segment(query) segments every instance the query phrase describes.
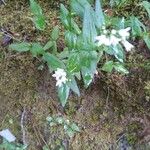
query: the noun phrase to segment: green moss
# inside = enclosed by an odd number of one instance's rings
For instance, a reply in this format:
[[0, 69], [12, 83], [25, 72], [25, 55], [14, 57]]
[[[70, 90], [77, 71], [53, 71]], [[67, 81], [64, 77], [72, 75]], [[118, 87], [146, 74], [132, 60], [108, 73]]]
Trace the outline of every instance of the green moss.
[[137, 122], [132, 122], [132, 123], [128, 125], [127, 130], [127, 139], [129, 143], [129, 144], [134, 145], [139, 141], [137, 140], [139, 140], [137, 135], [139, 130], [141, 130], [141, 125]]

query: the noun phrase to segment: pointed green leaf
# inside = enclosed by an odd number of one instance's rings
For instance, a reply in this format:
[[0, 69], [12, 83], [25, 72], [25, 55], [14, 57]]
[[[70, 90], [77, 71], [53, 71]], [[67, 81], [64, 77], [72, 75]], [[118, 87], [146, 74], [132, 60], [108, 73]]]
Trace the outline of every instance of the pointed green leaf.
[[63, 4], [61, 4], [60, 7], [60, 13], [61, 11], [60, 16], [61, 21], [66, 29], [69, 29], [70, 26], [69, 25], [68, 18], [69, 12]]
[[59, 99], [63, 107], [66, 105], [69, 94], [70, 88], [65, 84], [64, 84], [60, 87], [58, 87], [58, 93]]
[[104, 23], [104, 16], [101, 5], [100, 0], [96, 0], [95, 7], [95, 16], [96, 18], [95, 19], [96, 25], [99, 29]]
[[71, 55], [70, 56], [68, 60], [67, 67], [68, 72], [73, 73], [81, 71], [80, 70], [80, 62], [79, 55], [76, 53], [75, 53]]
[[119, 72], [124, 74], [128, 74], [129, 72], [122, 64], [117, 62], [118, 63], [114, 63], [114, 66], [115, 70]]
[[83, 18], [84, 14], [85, 7], [90, 7], [90, 5], [88, 1], [86, 0], [71, 0], [71, 7], [74, 12], [82, 18]]
[[38, 15], [37, 16], [42, 14], [42, 10], [39, 4], [34, 0], [30, 0], [30, 5], [31, 11], [34, 15]]
[[150, 35], [146, 33], [145, 35], [144, 33], [144, 37], [143, 37], [146, 44], [149, 49], [150, 49]]
[[143, 6], [146, 10], [149, 16], [150, 19], [150, 2], [146, 1], [142, 1], [142, 4]]
[[79, 96], [80, 96], [80, 92], [78, 86], [74, 77], [73, 77], [69, 83], [69, 86], [71, 90]]
[[77, 40], [77, 35], [70, 31], [66, 31], [65, 34], [65, 41], [68, 47], [73, 48], [75, 48]]
[[43, 16], [42, 10], [39, 4], [34, 0], [30, 0], [30, 4], [31, 12], [33, 13], [34, 17], [33, 16], [33, 21], [37, 29], [42, 30], [44, 30], [46, 24], [44, 14]]
[[65, 67], [62, 61], [61, 61], [55, 56], [47, 52], [48, 53], [44, 53], [43, 57], [43, 61], [44, 59], [47, 63], [49, 68], [55, 70], [58, 68], [65, 68]]
[[59, 35], [59, 26], [55, 26], [53, 30], [52, 29], [51, 38], [55, 41], [58, 39]]
[[44, 53], [44, 49], [43, 48], [40, 44], [41, 43], [32, 43], [31, 48], [30, 50], [34, 58], [35, 57], [39, 55]]
[[144, 30], [144, 32], [146, 32], [146, 28], [145, 25], [136, 17], [132, 16], [130, 17], [131, 25], [130, 25], [132, 29], [132, 35], [135, 36], [141, 36], [143, 32], [142, 30]]
[[37, 16], [33, 17], [33, 21], [35, 25], [36, 28], [40, 30], [44, 30], [46, 23], [45, 22], [45, 18], [44, 17], [40, 15], [41, 16]]
[[19, 52], [25, 52], [30, 50], [31, 46], [31, 44], [26, 42], [21, 42], [23, 43], [18, 43], [12, 44], [8, 47], [11, 49]]
[[82, 67], [81, 74], [82, 72], [82, 76], [84, 83], [86, 89], [91, 83], [93, 79], [93, 75], [89, 69], [85, 67]]
[[51, 48], [52, 46], [53, 48], [53, 41], [48, 41], [44, 47], [42, 48], [45, 50], [47, 50]]
[[74, 131], [70, 128], [69, 127], [66, 131], [66, 132], [71, 139], [74, 135], [75, 133], [75, 131]]
[[112, 61], [108, 61], [103, 65], [102, 70], [110, 73], [111, 72], [112, 72], [114, 66], [114, 62]]
[[78, 126], [74, 123], [72, 123], [71, 126], [72, 130], [75, 131], [80, 132], [80, 130]]
[[90, 42], [94, 42], [95, 40], [95, 38], [97, 34], [94, 22], [93, 23], [93, 19], [91, 7], [86, 7], [84, 12], [83, 27], [83, 31], [82, 29], [83, 33], [83, 37], [85, 42], [89, 43]]
[[124, 53], [121, 45], [117, 45], [119, 46], [114, 46], [112, 47], [114, 56], [121, 62], [123, 62], [124, 58]]

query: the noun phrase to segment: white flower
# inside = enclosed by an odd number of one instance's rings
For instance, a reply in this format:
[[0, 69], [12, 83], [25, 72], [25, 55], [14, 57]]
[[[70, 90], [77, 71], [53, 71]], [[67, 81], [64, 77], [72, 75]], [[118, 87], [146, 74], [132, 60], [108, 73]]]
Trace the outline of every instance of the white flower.
[[103, 25], [102, 28], [104, 30], [107, 28]]
[[107, 30], [103, 30], [103, 33], [106, 34], [108, 33]]
[[134, 46], [126, 40], [123, 40], [121, 41], [127, 52], [130, 51], [131, 51], [132, 48], [134, 48]]
[[129, 32], [131, 28], [129, 27], [125, 29], [121, 29], [118, 31], [119, 35], [123, 38], [122, 39], [126, 40], [125, 39], [130, 36], [130, 33]]
[[55, 74], [51, 75], [56, 78], [56, 86], [61, 87], [63, 83], [65, 84], [68, 80], [66, 77], [67, 74], [66, 73], [64, 70], [65, 69], [57, 68], [57, 71], [56, 69]]
[[111, 32], [111, 34], [116, 34], [118, 32], [116, 30], [112, 29]]
[[[110, 32], [107, 30], [106, 30], [105, 26], [102, 27], [103, 31], [103, 34], [99, 36], [98, 35], [95, 39], [97, 43], [98, 46], [104, 45], [107, 46], [115, 46], [119, 44], [120, 42], [123, 45], [126, 51], [131, 51], [132, 47], [133, 48], [135, 47], [130, 43], [127, 41], [127, 39], [130, 35], [129, 31], [130, 31], [131, 28], [130, 27], [126, 27], [128, 28], [118, 30], [118, 31], [114, 29], [110, 30], [112, 31]], [[108, 35], [104, 35], [108, 33], [109, 33], [111, 34]]]
[[104, 45], [109, 46], [111, 45], [109, 37], [108, 39], [106, 35], [99, 35], [101, 36], [98, 36], [95, 38], [97, 42], [98, 40], [98, 46], [100, 46], [104, 44]]
[[11, 132], [9, 129], [3, 129], [5, 130], [0, 131], [0, 136], [1, 136], [7, 140], [9, 142], [13, 142], [17, 139], [16, 138]]
[[111, 45], [115, 46], [122, 40], [113, 35], [110, 36], [110, 41]]

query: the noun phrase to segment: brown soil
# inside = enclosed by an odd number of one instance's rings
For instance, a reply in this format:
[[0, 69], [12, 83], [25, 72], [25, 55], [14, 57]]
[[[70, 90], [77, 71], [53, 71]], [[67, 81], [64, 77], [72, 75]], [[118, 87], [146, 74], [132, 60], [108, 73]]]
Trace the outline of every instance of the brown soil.
[[[127, 76], [123, 76], [118, 74], [105, 74], [100, 72], [93, 82], [89, 89], [84, 89], [81, 84], [81, 97], [79, 98], [71, 94], [69, 101], [66, 107], [62, 108], [58, 100], [54, 80], [46, 67], [42, 70], [37, 70], [41, 63], [39, 60], [34, 59], [29, 53], [18, 54], [9, 50], [8, 47], [0, 46], [0, 118], [0, 129], [9, 128], [15, 135], [20, 143], [24, 142], [23, 140], [21, 126], [21, 120], [24, 111], [23, 121], [25, 133], [25, 140], [29, 145], [28, 150], [41, 150], [44, 145], [49, 145], [49, 148], [53, 150], [55, 148], [62, 142], [66, 144], [69, 150], [107, 150], [111, 147], [117, 148], [117, 138], [121, 133], [126, 134], [130, 143], [135, 145], [135, 149], [138, 149], [137, 144], [147, 143], [150, 142], [150, 119], [149, 115], [150, 111], [150, 67], [149, 58], [144, 57], [150, 53], [146, 51], [144, 54], [139, 51], [139, 55], [135, 52], [129, 55], [127, 61], [127, 65], [131, 73]], [[49, 0], [40, 1], [48, 22], [48, 26], [44, 32], [37, 32], [33, 26], [28, 16], [31, 16], [27, 1], [12, 1], [8, 0], [6, 6], [0, 4], [0, 12], [1, 28], [6, 30], [12, 32], [15, 39], [19, 40], [38, 41], [42, 43], [46, 43], [49, 37], [50, 31], [54, 25], [58, 24], [59, 26], [58, 14], [57, 10], [52, 9], [52, 5], [49, 10]], [[68, 138], [61, 127], [54, 127], [50, 128], [45, 118], [49, 115], [61, 115], [69, 120], [77, 123], [81, 129], [81, 132], [76, 134], [72, 139]], [[2, 44], [4, 35], [2, 33], [0, 39]]]

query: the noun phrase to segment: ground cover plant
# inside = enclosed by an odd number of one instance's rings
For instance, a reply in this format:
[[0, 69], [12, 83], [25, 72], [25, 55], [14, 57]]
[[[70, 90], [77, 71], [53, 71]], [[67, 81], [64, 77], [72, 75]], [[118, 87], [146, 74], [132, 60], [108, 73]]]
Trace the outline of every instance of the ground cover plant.
[[[99, 0], [93, 1], [85, 0], [81, 1], [77, 0], [72, 0], [65, 4], [60, 4], [59, 17], [58, 21], [61, 25], [55, 25], [51, 27], [52, 29], [49, 41], [47, 38], [44, 42], [35, 37], [34, 40], [20, 39], [19, 40], [10, 34], [10, 38], [14, 41], [9, 46], [9, 51], [16, 55], [26, 55], [30, 52], [32, 56], [31, 60], [39, 61], [40, 65], [33, 69], [42, 70], [48, 70], [49, 74], [55, 82], [52, 82], [51, 85], [56, 86], [59, 99], [61, 106], [58, 103], [56, 110], [62, 108], [61, 115], [54, 116], [46, 118], [50, 126], [50, 130], [57, 129], [64, 127], [64, 135], [60, 139], [58, 138], [55, 146], [52, 144], [55, 142], [46, 142], [41, 138], [45, 144], [41, 144], [43, 149], [57, 148], [60, 149], [67, 149], [63, 139], [71, 141], [72, 149], [93, 149], [91, 144], [90, 146], [85, 144], [84, 148], [77, 148], [78, 143], [74, 148], [73, 138], [78, 136], [86, 127], [86, 122], [91, 122], [85, 119], [84, 126], [79, 122], [79, 126], [73, 121], [68, 121], [67, 116], [69, 119], [71, 114], [79, 113], [79, 116], [90, 112], [92, 119], [91, 124], [95, 124], [93, 120], [104, 120], [100, 117], [105, 117], [109, 116], [108, 120], [111, 130], [110, 115], [108, 109], [111, 108], [114, 115], [118, 115], [119, 117], [123, 117], [122, 114], [126, 113], [125, 109], [129, 106], [134, 112], [134, 107], [138, 106], [137, 110], [142, 111], [140, 110], [149, 106], [149, 81], [149, 58], [142, 58], [140, 54], [135, 57], [134, 56], [141, 45], [137, 42], [141, 41], [147, 51], [145, 55], [149, 55], [150, 41], [149, 28], [142, 16], [134, 14], [122, 15], [117, 15], [120, 8], [123, 9], [126, 5], [128, 6], [129, 1], [109, 1], [108, 4], [105, 0], [103, 3]], [[31, 17], [27, 17], [35, 28], [35, 31], [41, 36], [47, 32], [47, 27], [52, 21], [48, 22], [44, 12], [38, 1], [29, 0]], [[88, 100], [81, 105], [83, 95], [82, 91], [83, 87], [88, 90], [92, 87], [94, 87], [93, 83], [98, 82], [102, 79], [103, 85], [100, 87], [105, 98], [105, 92], [107, 95], [104, 102], [99, 102], [98, 98], [92, 98], [92, 102], [86, 98]], [[139, 85], [137, 90], [131, 89], [132, 84], [128, 86], [125, 82], [129, 79], [128, 78], [132, 79], [132, 65], [135, 70], [138, 68], [143, 68], [145, 72], [146, 81], [144, 81], [144, 76], [140, 75], [135, 80], [134, 84]], [[135, 137], [130, 131], [132, 129], [126, 129], [128, 133], [121, 135], [123, 142], [118, 144], [119, 140], [114, 144], [117, 144], [117, 148], [122, 147], [122, 143], [127, 143], [126, 147], [131, 148], [136, 140], [137, 133]], [[147, 1], [141, 1], [137, 4], [147, 17], [149, 17], [150, 9], [150, 3]], [[135, 117], [135, 122], [139, 122], [148, 130], [144, 122], [147, 118], [148, 109], [143, 114], [147, 116], [143, 120]], [[82, 105], [88, 106], [87, 103], [92, 104], [93, 109], [88, 111], [84, 110], [81, 111]], [[70, 95], [72, 96], [73, 91], [78, 97], [78, 102], [74, 102], [74, 100], [68, 100]], [[112, 107], [108, 106], [110, 97], [119, 101], [115, 101]], [[138, 96], [142, 84], [144, 86], [145, 94], [141, 93], [142, 97]], [[10, 145], [4, 142], [2, 146], [18, 147], [23, 145]], [[136, 130], [140, 130], [140, 126], [132, 125], [130, 126]], [[107, 148], [99, 145], [95, 149], [102, 147], [102, 149], [106, 149], [111, 146], [107, 144]], [[63, 48], [59, 49], [59, 42], [64, 42]], [[105, 12], [102, 7], [106, 3], [108, 8]], [[75, 108], [70, 107], [71, 102], [76, 104]], [[92, 113], [97, 113], [101, 116], [95, 117]], [[130, 106], [130, 100], [136, 102]], [[144, 62], [138, 64], [138, 59]], [[113, 79], [114, 80], [115, 89], [112, 84]], [[52, 104], [57, 102], [55, 97], [55, 102], [51, 102]], [[146, 98], [145, 106], [143, 101]], [[120, 103], [118, 108], [117, 103]], [[15, 54], [12, 50], [16, 51]], [[143, 105], [140, 106], [141, 102]]]
[[[92, 7], [88, 1], [84, 1], [80, 2], [76, 1], [71, 1], [70, 8], [71, 8], [70, 13], [64, 5], [61, 5], [61, 10], [60, 17], [63, 24], [66, 30], [64, 34], [65, 38], [66, 46], [63, 52], [59, 53], [57, 50], [57, 44], [56, 42], [59, 36], [59, 31], [57, 25], [53, 30], [51, 36], [51, 40], [44, 47], [38, 43], [29, 43], [25, 42], [16, 44], [9, 45], [11, 49], [21, 52], [25, 52], [30, 51], [34, 57], [41, 55], [42, 59], [46, 62], [51, 72], [56, 71], [53, 75], [56, 79], [56, 85], [58, 88], [58, 93], [61, 104], [65, 106], [69, 95], [70, 89], [74, 92], [80, 97], [80, 92], [78, 86], [76, 82], [76, 77], [79, 81], [82, 77], [86, 88], [89, 86], [93, 79], [95, 74], [97, 74], [97, 65], [104, 56], [103, 55], [107, 54], [115, 57], [117, 61], [114, 61], [107, 59], [105, 64], [102, 66], [102, 70], [109, 72], [113, 71], [113, 68], [119, 72], [126, 74], [128, 72], [123, 65], [125, 55], [124, 48], [127, 52], [134, 48], [132, 44], [127, 41], [130, 35], [129, 31], [131, 30], [131, 27], [126, 27], [125, 24], [126, 23], [124, 18], [119, 18], [113, 22], [107, 21], [107, 16], [104, 16], [101, 6], [100, 0], [97, 0], [95, 4], [95, 11]], [[42, 13], [42, 9], [40, 7], [35, 1], [31, 0], [30, 3], [32, 12], [34, 16], [33, 21], [37, 29], [43, 30], [45, 26], [45, 22], [44, 17]], [[76, 15], [77, 13], [81, 18], [82, 22], [82, 26], [81, 28], [75, 23], [73, 13]], [[133, 24], [132, 31], [136, 33], [135, 29]], [[47, 52], [51, 48], [52, 53]]]

